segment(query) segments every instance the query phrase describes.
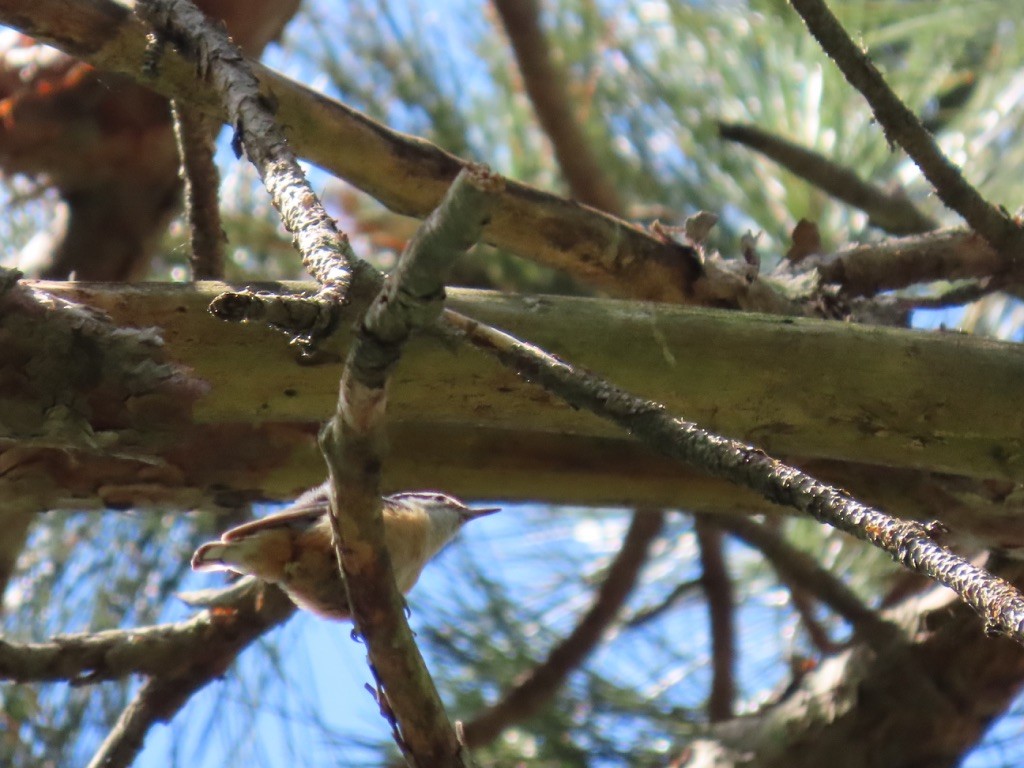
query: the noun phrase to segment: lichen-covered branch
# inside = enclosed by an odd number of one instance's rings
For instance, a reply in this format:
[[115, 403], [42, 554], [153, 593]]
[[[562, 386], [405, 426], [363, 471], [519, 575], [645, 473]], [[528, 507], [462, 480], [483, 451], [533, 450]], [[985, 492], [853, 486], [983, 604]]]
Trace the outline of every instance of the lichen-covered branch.
[[937, 222], [920, 211], [909, 198], [887, 192], [864, 180], [854, 171], [820, 154], [752, 125], [719, 123], [719, 135], [724, 139], [742, 144], [758, 151], [837, 199], [866, 213], [871, 224], [895, 235], [906, 235], [923, 233], [937, 228]]
[[140, 0], [137, 7], [155, 26], [160, 36], [166, 36], [194, 61], [196, 72], [214, 88], [235, 131], [236, 152], [243, 149], [257, 169], [286, 228], [292, 235], [308, 272], [327, 290], [333, 291], [338, 299], [344, 299], [359, 264], [345, 234], [340, 232], [310, 186], [273, 114], [273, 110], [260, 91], [259, 83], [247, 61], [222, 28], [215, 26], [188, 0]]
[[983, 617], [990, 632], [1007, 635], [1024, 645], [1024, 596], [1015, 588], [938, 544], [925, 525], [898, 519], [859, 502], [843, 492], [773, 458], [748, 444], [716, 435], [668, 413], [662, 405], [635, 396], [599, 378], [580, 371], [532, 345], [448, 310], [444, 320], [471, 343], [515, 370], [521, 376], [544, 387], [569, 403], [613, 422], [656, 451], [760, 493], [771, 502], [796, 509], [886, 551], [896, 561], [951, 588]]
[[372, 670], [377, 681], [383, 709], [393, 718], [396, 741], [416, 766], [465, 766], [466, 757], [412, 636], [405, 615], [405, 603], [398, 590], [385, 543], [379, 495], [387, 381], [412, 330], [432, 322], [442, 310], [445, 275], [455, 257], [472, 247], [489, 217], [494, 193], [500, 190], [504, 180], [474, 165], [461, 173], [437, 210], [423, 223], [361, 322], [342, 377], [336, 413], [321, 429], [321, 445], [330, 470], [334, 542], [355, 626], [366, 642]]

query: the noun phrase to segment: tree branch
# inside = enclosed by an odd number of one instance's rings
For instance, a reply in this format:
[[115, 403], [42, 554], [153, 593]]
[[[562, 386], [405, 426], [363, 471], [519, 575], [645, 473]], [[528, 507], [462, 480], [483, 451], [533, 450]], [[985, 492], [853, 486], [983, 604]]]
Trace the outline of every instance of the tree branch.
[[176, 44], [183, 54], [193, 59], [194, 65], [216, 92], [235, 131], [236, 153], [240, 154], [242, 146], [257, 170], [286, 229], [291, 233], [306, 270], [324, 287], [342, 301], [361, 267], [345, 235], [339, 232], [334, 221], [322, 206], [308, 182], [260, 90], [260, 84], [242, 53], [229, 39], [225, 30], [212, 24], [189, 0], [140, 0], [136, 7], [150, 20], [161, 36], [165, 35]]
[[[912, 519], [940, 519], [954, 529], [1003, 546], [1024, 546], [1024, 534], [1014, 522], [1023, 508], [1012, 483], [1024, 479], [1024, 465], [1005, 450], [1020, 430], [1005, 415], [1005, 401], [1024, 376], [1024, 360], [1018, 345], [961, 335], [885, 330], [807, 320], [793, 321], [664, 305], [452, 290], [449, 305], [484, 322], [507, 327], [681, 413], [782, 456], [798, 457], [804, 470]], [[339, 331], [321, 346], [327, 364], [298, 366], [296, 350], [270, 329], [219, 323], [206, 312], [211, 299], [230, 287], [221, 283], [102, 285], [22, 282], [0, 298], [0, 375], [23, 386], [0, 399], [0, 450], [8, 484], [31, 464], [41, 475], [34, 497], [42, 508], [216, 504], [226, 493], [238, 500], [288, 497], [323, 480], [314, 437], [317, 424], [334, 405], [339, 367], [351, 338], [348, 329], [373, 296], [357, 296], [337, 314]], [[478, 354], [459, 354], [425, 337], [403, 363], [405, 386], [391, 393], [389, 407], [390, 458], [384, 475], [387, 492], [440, 483], [458, 496], [485, 497], [499, 487], [510, 498], [596, 505], [620, 503], [625, 483], [636, 503], [708, 512], [771, 512], [766, 500], [652, 453], [603, 420], [583, 418], [557, 398], [539, 398], [533, 387]], [[104, 451], [84, 449], [78, 431], [49, 431], [54, 402], [71, 403], [91, 431], [104, 430]], [[71, 307], [112, 316], [100, 334]], [[266, 284], [263, 289], [316, 292], [314, 283]], [[122, 350], [130, 338], [152, 342], [138, 350]], [[681, 378], [683, 353], [687, 365], [703, 375]], [[170, 427], [180, 436], [171, 444], [164, 439]], [[731, 375], [741, 360], [747, 375]], [[100, 383], [91, 372], [108, 371]]]
[[958, 169], [942, 152], [918, 119], [889, 87], [880, 73], [868, 57], [854, 42], [822, 0], [790, 0], [791, 4], [829, 57], [833, 59], [848, 81], [865, 97], [890, 143], [900, 145], [914, 161], [931, 184], [939, 197], [949, 208], [958, 213], [1010, 263], [1019, 263], [1024, 234], [1008, 214], [987, 202], [963, 177]]
[[291, 614], [286, 599], [279, 597], [277, 588], [267, 585], [258, 585], [250, 580], [244, 590], [235, 586], [230, 601], [218, 605], [217, 610], [200, 612], [187, 621], [129, 629], [56, 636], [45, 642], [20, 644], [0, 640], [0, 679], [18, 683], [65, 681], [75, 686], [122, 678], [132, 674], [155, 676], [172, 676], [179, 674], [183, 665], [215, 663], [241, 632], [264, 631], [284, 621]]
[[492, 743], [505, 729], [534, 716], [560, 689], [571, 672], [578, 668], [594, 650], [632, 592], [647, 559], [650, 546], [660, 533], [664, 522], [664, 513], [640, 509], [634, 515], [619, 552], [609, 569], [587, 612], [569, 635], [553, 648], [545, 660], [534, 667], [493, 705], [464, 724], [465, 738], [470, 747]]
[[169, 722], [195, 692], [209, 681], [202, 674], [188, 679], [167, 680], [159, 678], [151, 678], [145, 682], [134, 698], [123, 711], [90, 762], [87, 768], [126, 768], [132, 764], [143, 746], [145, 738], [152, 726], [161, 722]]
[[194, 108], [177, 102], [171, 102], [174, 129], [181, 165], [180, 174], [184, 183], [185, 204], [190, 233], [190, 261], [193, 280], [222, 279], [224, 275], [224, 245], [226, 237], [221, 225], [219, 206], [219, 172], [214, 160], [214, 141], [219, 125]]
[[872, 296], [882, 291], [903, 288], [922, 282], [994, 277], [998, 279], [1007, 274], [1007, 262], [977, 233], [960, 229], [946, 229], [920, 235], [849, 247], [816, 261], [815, 265], [823, 282], [839, 285], [846, 294], [853, 296]]
[[886, 551], [896, 561], [951, 588], [985, 620], [988, 631], [1006, 635], [1024, 645], [1024, 598], [1017, 589], [935, 543], [928, 528], [918, 523], [901, 520], [858, 502], [848, 495], [741, 442], [716, 435], [669, 414], [662, 405], [641, 399], [596, 377], [585, 374], [529, 344], [448, 310], [444, 318], [451, 328], [464, 335], [470, 343], [501, 361], [525, 378], [558, 395], [574, 407], [585, 409], [623, 428], [656, 451], [761, 493], [769, 501], [796, 509]]
[[331, 515], [336, 553], [344, 578], [353, 620], [359, 633], [365, 638], [382, 708], [393, 721], [396, 740], [413, 765], [425, 766], [465, 766], [466, 758], [410, 630], [405, 615], [405, 602], [397, 587], [385, 542], [380, 499], [380, 477], [387, 381], [412, 330], [432, 322], [441, 310], [444, 295], [443, 276], [456, 257], [473, 246], [489, 216], [494, 193], [500, 190], [504, 181], [481, 167], [470, 167], [461, 173], [438, 209], [423, 223], [361, 323], [342, 376], [336, 413], [321, 429], [321, 444], [331, 475]]
[[[483, 237], [488, 243], [567, 273], [616, 295], [695, 304], [738, 307], [771, 313], [814, 313], [819, 304], [784, 298], [787, 293], [768, 278], [738, 279], [713, 263], [701, 267], [693, 249], [669, 242], [619, 220], [510, 180]], [[252, 67], [262, 83], [264, 100], [275, 103], [290, 140], [307, 159], [358, 186], [395, 211], [421, 217], [433, 210], [464, 163], [427, 142], [402, 135], [254, 63]], [[81, 57], [99, 67], [139, 78], [145, 54], [143, 27], [111, 0], [69, 6], [56, 0], [12, 0], [0, 9], [0, 21]], [[195, 78], [194, 67], [170, 51], [161, 61], [160, 75], [146, 84], [168, 96], [182, 99], [214, 114], [222, 114], [218, 98], [207, 84]]]
[[618, 193], [592, 149], [592, 143], [578, 120], [569, 92], [565, 70], [553, 58], [551, 48], [540, 23], [540, 8], [538, 0], [492, 0], [511, 43], [524, 86], [543, 129], [553, 145], [556, 159], [567, 181], [573, 197], [581, 202], [621, 217], [624, 207]]
[[724, 139], [742, 144], [756, 150], [780, 164], [791, 172], [839, 200], [866, 213], [871, 224], [893, 234], [900, 235], [918, 234], [936, 229], [939, 223], [923, 213], [906, 197], [889, 193], [861, 179], [854, 171], [815, 152], [754, 126], [719, 122], [719, 136]]
[[867, 606], [844, 582], [818, 563], [813, 557], [792, 545], [777, 532], [765, 525], [744, 517], [728, 516], [720, 524], [728, 531], [759, 551], [784, 581], [793, 589], [797, 588], [812, 595], [846, 620], [852, 627], [856, 636], [875, 648], [881, 648], [893, 642], [895, 627], [880, 617], [879, 613]]
[[712, 723], [728, 719], [732, 716], [735, 697], [735, 681], [734, 668], [736, 661], [734, 616], [735, 612], [733, 588], [726, 564], [723, 548], [723, 537], [720, 529], [703, 517], [697, 516], [694, 522], [702, 572], [701, 582], [708, 608], [711, 642], [712, 683], [707, 705], [708, 717]]
[[[666, 242], [627, 222], [521, 183], [509, 181], [482, 237], [486, 242], [520, 256], [569, 273], [585, 282], [621, 296], [691, 303], [702, 301], [700, 260], [694, 248]], [[278, 117], [290, 140], [304, 158], [357, 186], [396, 212], [423, 218], [437, 206], [459, 171], [467, 164], [427, 141], [392, 130], [347, 107], [252, 62], [252, 70], [262, 83], [262, 100], [276, 105]], [[0, 22], [79, 57], [97, 67], [139, 79], [145, 55], [145, 35], [149, 31], [122, 6], [110, 0], [68, 4], [62, 0], [10, 0], [0, 6]], [[226, 114], [211, 85], [195, 77], [194, 66], [170, 52], [162, 59], [160, 76], [144, 83], [168, 97], [180, 99], [222, 117]], [[750, 283], [732, 288], [749, 292]], [[720, 290], [712, 299], [721, 302]]]
[[194, 692], [221, 676], [242, 651], [258, 637], [284, 622], [293, 614], [295, 607], [281, 591], [268, 585], [253, 583], [246, 589], [229, 588], [233, 595], [229, 603], [199, 614], [187, 622], [132, 630], [116, 631], [54, 639], [47, 643], [19, 647], [0, 644], [0, 657], [4, 676], [11, 673], [10, 665], [17, 665], [19, 681], [28, 679], [27, 671], [37, 680], [67, 679], [75, 685], [122, 677], [129, 673], [141, 673], [153, 675], [143, 686], [136, 698], [126, 709], [90, 763], [91, 768], [128, 766], [142, 746], [145, 735], [152, 724], [170, 720]]

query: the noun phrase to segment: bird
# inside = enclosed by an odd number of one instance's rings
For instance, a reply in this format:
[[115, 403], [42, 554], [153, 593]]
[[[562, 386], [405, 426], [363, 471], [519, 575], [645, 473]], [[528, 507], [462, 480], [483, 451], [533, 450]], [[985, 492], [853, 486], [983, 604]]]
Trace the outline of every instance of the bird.
[[[218, 540], [202, 544], [193, 555], [190, 566], [197, 571], [229, 571], [252, 576], [280, 587], [297, 606], [325, 618], [343, 620], [351, 618], [346, 591], [341, 578], [332, 541], [333, 536], [329, 506], [329, 485], [328, 481], [305, 492], [283, 511], [228, 529]], [[405, 595], [415, 585], [425, 565], [448, 544], [465, 523], [500, 511], [497, 507], [473, 509], [454, 497], [437, 491], [399, 492], [382, 498], [385, 539], [399, 590]]]

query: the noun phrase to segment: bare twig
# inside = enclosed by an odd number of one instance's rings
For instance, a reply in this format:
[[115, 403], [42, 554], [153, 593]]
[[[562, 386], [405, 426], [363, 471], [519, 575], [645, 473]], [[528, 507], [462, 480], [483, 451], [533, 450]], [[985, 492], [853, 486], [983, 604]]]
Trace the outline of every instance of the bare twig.
[[789, 543], [781, 534], [765, 525], [745, 517], [729, 516], [720, 521], [724, 528], [760, 552], [784, 581], [793, 588], [797, 588], [812, 595], [846, 620], [859, 638], [877, 648], [893, 641], [895, 628], [874, 610], [864, 604], [844, 582], [818, 563], [813, 557]]
[[983, 617], [990, 632], [1008, 635], [1024, 645], [1024, 597], [1015, 588], [939, 545], [932, 539], [929, 529], [919, 523], [901, 520], [856, 501], [849, 495], [771, 457], [749, 445], [711, 433], [668, 413], [663, 406], [630, 394], [601, 379], [584, 373], [526, 342], [448, 310], [444, 316], [449, 326], [466, 337], [471, 344], [490, 354], [525, 378], [558, 395], [574, 407], [585, 409], [616, 424], [658, 452], [756, 491], [772, 502], [794, 508], [880, 548], [909, 569], [921, 572], [950, 588]]
[[54, 680], [59, 676], [77, 683], [121, 677], [130, 672], [153, 674], [122, 714], [90, 763], [90, 768], [115, 768], [129, 765], [142, 747], [146, 733], [154, 723], [169, 721], [193, 693], [221, 676], [242, 651], [258, 637], [284, 622], [294, 613], [295, 607], [281, 591], [268, 585], [252, 583], [248, 589], [240, 591], [232, 588], [234, 599], [228, 604], [199, 614], [188, 622], [140, 629], [101, 633], [73, 638], [56, 638], [47, 644], [3, 649], [18, 655], [10, 661], [34, 663], [36, 679]]
[[497, 702], [464, 725], [466, 741], [471, 746], [488, 744], [498, 737], [505, 729], [532, 716], [557, 693], [570, 673], [579, 667], [593, 651], [633, 590], [648, 556], [649, 548], [663, 528], [664, 516], [660, 511], [641, 510], [635, 513], [622, 545], [589, 609], [571, 633], [554, 648], [545, 660], [533, 668]]
[[792, 604], [811, 643], [818, 652], [823, 655], [829, 655], [839, 650], [842, 646], [833, 640], [826, 629], [815, 615], [815, 604], [806, 588], [787, 582]]
[[215, 26], [188, 0], [144, 0], [136, 5], [160, 33], [193, 58], [198, 73], [212, 84], [225, 108], [230, 123], [235, 129], [236, 152], [243, 149], [257, 169], [285, 226], [292, 235], [308, 272], [327, 290], [343, 301], [360, 265], [346, 236], [338, 231], [334, 221], [323, 208], [309, 184], [273, 115], [273, 110], [260, 92], [259, 84], [248, 62], [222, 29]]
[[712, 723], [732, 718], [735, 695], [735, 681], [734, 668], [736, 660], [734, 616], [735, 618], [734, 592], [723, 549], [723, 538], [721, 530], [705, 518], [699, 516], [695, 519], [694, 526], [698, 544], [702, 574], [701, 582], [708, 606], [711, 640], [712, 683], [707, 705], [708, 717]]
[[221, 279], [224, 275], [224, 245], [226, 238], [221, 225], [219, 206], [219, 172], [214, 161], [214, 136], [219, 124], [194, 108], [176, 101], [171, 106], [184, 186], [185, 203], [190, 232], [192, 280]]
[[402, 256], [398, 266], [362, 320], [343, 373], [336, 413], [322, 428], [320, 439], [331, 477], [331, 513], [337, 557], [343, 573], [353, 620], [366, 642], [380, 698], [393, 722], [400, 747], [419, 766], [462, 766], [467, 760], [411, 633], [405, 615], [405, 603], [397, 587], [385, 543], [380, 501], [381, 450], [388, 378], [412, 329], [432, 322], [441, 310], [444, 294], [443, 277], [454, 258], [474, 244], [488, 218], [494, 194], [504, 182], [481, 167], [471, 167], [462, 172], [437, 210], [424, 222]]
[[821, 189], [833, 197], [866, 213], [871, 224], [893, 234], [900, 235], [918, 234], [936, 229], [938, 225], [936, 221], [924, 214], [906, 197], [889, 193], [863, 180], [852, 170], [818, 153], [751, 125], [718, 123], [719, 134], [722, 138], [739, 143], [756, 150], [779, 163], [793, 173]]
[[175, 675], [180, 670], [184, 660], [190, 660], [198, 653], [200, 659], [218, 656], [223, 645], [242, 627], [270, 627], [282, 622], [292, 611], [278, 612], [276, 608], [287, 609], [289, 604], [279, 599], [277, 588], [247, 579], [224, 589], [214, 590], [191, 604], [214, 605], [216, 610], [200, 612], [187, 621], [127, 629], [54, 636], [45, 642], [20, 644], [0, 640], [0, 679], [21, 683], [65, 681], [76, 686], [123, 678], [131, 673], [155, 676]]
[[981, 280], [954, 287], [935, 295], [918, 296], [910, 295], [898, 296], [887, 300], [899, 311], [909, 311], [917, 309], [939, 309], [970, 304], [996, 292], [1003, 287], [999, 280]]
[[1009, 262], [1018, 262], [1024, 236], [1021, 229], [1006, 212], [990, 204], [964, 179], [959, 170], [941, 151], [927, 130], [891, 89], [870, 59], [853, 41], [823, 0], [790, 0], [791, 4], [827, 54], [833, 59], [848, 81], [865, 97], [890, 143], [900, 145], [914, 161], [932, 185], [940, 199], [951, 209], [959, 214]]
[[998, 277], [1006, 273], [1007, 263], [982, 237], [971, 231], [947, 229], [920, 235], [849, 247], [822, 259], [816, 265], [823, 281], [841, 286], [845, 294], [852, 296], [872, 296], [881, 291], [903, 288], [919, 283], [940, 280]]
[[615, 215], [623, 215], [624, 206], [615, 188], [593, 151], [591, 141], [585, 133], [574, 109], [564, 69], [553, 58], [551, 49], [540, 23], [540, 8], [537, 0], [493, 0], [513, 49], [524, 86], [540, 123], [554, 148], [555, 156], [575, 199]]
[[89, 763], [87, 768], [126, 768], [132, 764], [143, 746], [147, 733], [154, 724], [161, 722], [169, 722], [187, 701], [191, 695], [209, 681], [198, 677], [187, 680], [166, 680], [159, 678], [152, 678], [146, 681], [133, 699], [123, 711]]

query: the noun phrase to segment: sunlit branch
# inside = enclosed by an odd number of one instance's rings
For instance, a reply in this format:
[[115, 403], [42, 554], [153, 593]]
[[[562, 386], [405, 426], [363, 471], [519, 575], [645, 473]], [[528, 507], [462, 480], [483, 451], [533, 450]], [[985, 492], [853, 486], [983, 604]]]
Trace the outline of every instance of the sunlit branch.
[[711, 722], [726, 720], [732, 716], [736, 692], [734, 668], [736, 663], [735, 610], [734, 590], [726, 563], [721, 529], [705, 518], [698, 516], [694, 524], [702, 572], [701, 585], [705, 595], [710, 623], [712, 679], [707, 705], [708, 716]]

